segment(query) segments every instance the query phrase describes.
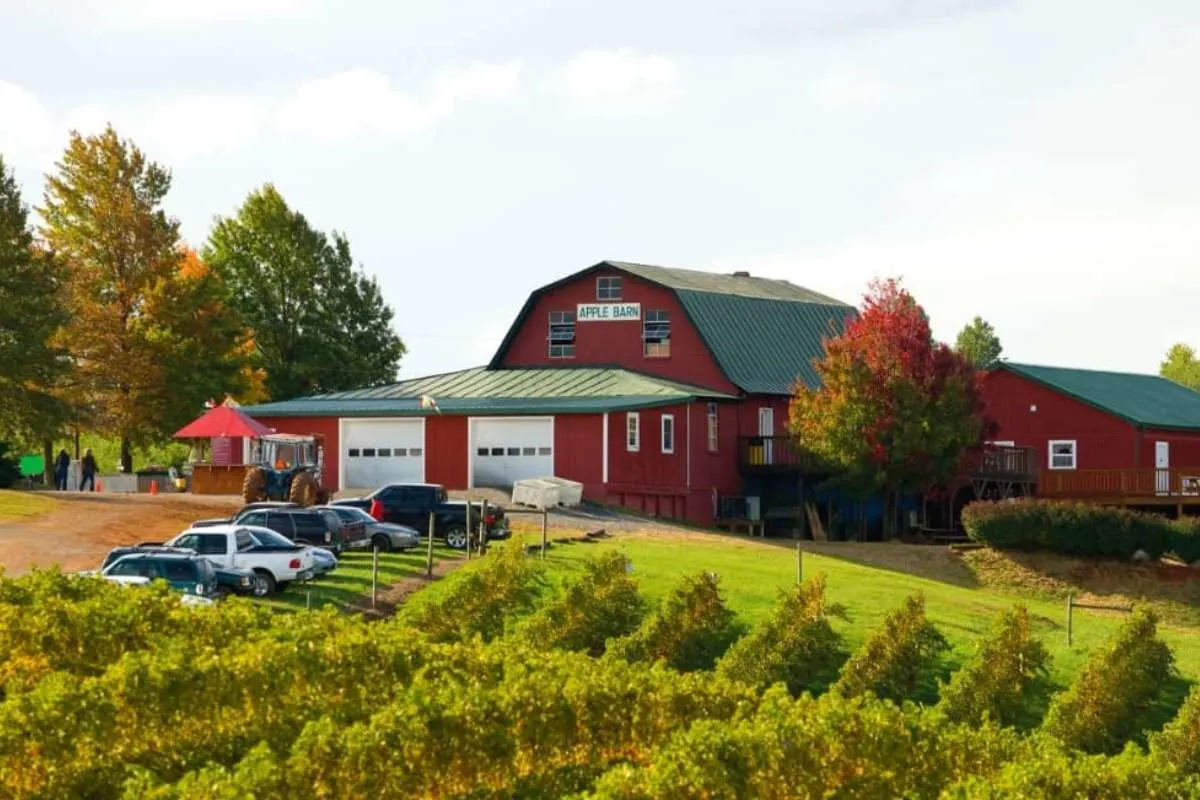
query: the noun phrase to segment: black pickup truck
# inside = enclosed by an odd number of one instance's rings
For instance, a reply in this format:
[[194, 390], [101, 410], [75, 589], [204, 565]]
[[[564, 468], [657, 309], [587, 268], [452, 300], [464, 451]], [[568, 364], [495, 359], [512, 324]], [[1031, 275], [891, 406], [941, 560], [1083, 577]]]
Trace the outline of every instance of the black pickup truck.
[[[469, 531], [477, 533], [482, 511], [482, 503], [471, 503], [468, 511], [467, 501], [450, 501], [444, 487], [436, 484], [388, 484], [363, 497], [336, 500], [331, 504], [352, 506], [365, 510], [379, 521], [408, 526], [424, 534], [428, 531], [430, 513], [434, 515], [435, 535], [440, 536], [449, 548], [466, 549]], [[486, 526], [489, 540], [508, 538], [511, 534], [508, 521], [501, 508], [489, 506], [487, 510]]]

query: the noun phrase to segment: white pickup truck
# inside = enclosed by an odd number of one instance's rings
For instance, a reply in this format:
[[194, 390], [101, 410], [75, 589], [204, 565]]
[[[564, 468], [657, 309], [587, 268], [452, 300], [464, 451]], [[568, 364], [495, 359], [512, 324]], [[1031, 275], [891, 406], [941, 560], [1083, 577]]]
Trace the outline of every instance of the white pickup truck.
[[250, 570], [263, 579], [268, 595], [281, 590], [294, 581], [306, 581], [314, 576], [314, 558], [311, 546], [299, 545], [269, 529], [255, 526], [235, 525], [216, 525], [186, 530], [167, 542], [166, 546], [188, 548], [220, 567], [231, 567]]

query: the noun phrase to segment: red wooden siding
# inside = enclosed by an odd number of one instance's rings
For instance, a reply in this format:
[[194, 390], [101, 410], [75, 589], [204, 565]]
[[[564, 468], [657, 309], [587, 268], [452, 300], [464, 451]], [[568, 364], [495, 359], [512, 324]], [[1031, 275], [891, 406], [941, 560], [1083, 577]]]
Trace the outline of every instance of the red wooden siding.
[[669, 357], [645, 357], [643, 349], [642, 332], [643, 321], [585, 321], [576, 323], [575, 354], [573, 358], [549, 358], [548, 350], [549, 313], [559, 311], [575, 312], [578, 303], [596, 303], [596, 280], [606, 273], [593, 273], [548, 292], [537, 300], [504, 356], [501, 367], [535, 366], [564, 367], [583, 365], [613, 365], [735, 394], [738, 390], [725, 378], [672, 291], [622, 273], [622, 302], [639, 302], [643, 319], [650, 310], [665, 310], [669, 312], [671, 328], [671, 352]]
[[1148, 469], [1156, 467], [1156, 442], [1164, 441], [1169, 443], [1169, 459], [1171, 467], [1200, 468], [1200, 432], [1181, 432], [1147, 430], [1139, 431], [1140, 443], [1139, 461], [1135, 466]]
[[425, 428], [425, 478], [427, 482], [441, 484], [448, 489], [466, 489], [468, 478], [468, 417], [432, 414], [426, 417]]
[[748, 395], [743, 400], [739, 407], [738, 423], [741, 436], [760, 436], [759, 423], [759, 410], [767, 406], [773, 410], [774, 436], [782, 436], [786, 434], [788, 417], [791, 398], [771, 395]]
[[602, 446], [603, 414], [586, 414], [582, 415], [558, 415], [554, 421], [554, 470], [556, 476], [582, 483], [584, 487], [584, 496], [588, 499], [603, 499], [603, 457]]
[[324, 435], [324, 481], [327, 487], [335, 491], [341, 488], [338, 484], [340, 459], [339, 420], [335, 417], [255, 417], [255, 420], [275, 429], [278, 433], [287, 433], [303, 435]]

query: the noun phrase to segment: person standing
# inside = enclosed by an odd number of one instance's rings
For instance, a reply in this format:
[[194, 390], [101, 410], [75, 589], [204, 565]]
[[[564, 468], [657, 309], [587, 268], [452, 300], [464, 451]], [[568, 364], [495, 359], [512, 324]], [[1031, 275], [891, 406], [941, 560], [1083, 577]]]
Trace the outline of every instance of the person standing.
[[65, 448], [60, 451], [55, 462], [56, 490], [66, 491], [68, 487], [68, 477], [70, 462], [70, 456]]
[[89, 490], [95, 492], [95, 487], [96, 461], [90, 448], [85, 450], [82, 462], [82, 475], [79, 490], [84, 492], [84, 484], [89, 485]]

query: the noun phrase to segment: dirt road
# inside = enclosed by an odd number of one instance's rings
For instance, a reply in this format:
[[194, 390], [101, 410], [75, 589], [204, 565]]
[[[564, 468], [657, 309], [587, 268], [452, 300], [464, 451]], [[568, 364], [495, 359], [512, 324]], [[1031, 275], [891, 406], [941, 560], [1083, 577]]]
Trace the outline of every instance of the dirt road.
[[35, 566], [45, 567], [55, 564], [68, 571], [95, 568], [112, 547], [142, 541], [161, 541], [182, 531], [195, 519], [228, 515], [239, 507], [239, 498], [201, 497], [189, 495], [130, 495], [61, 493], [52, 495], [59, 507], [45, 515], [16, 522], [0, 522], [0, 563], [9, 575], [20, 575]]

